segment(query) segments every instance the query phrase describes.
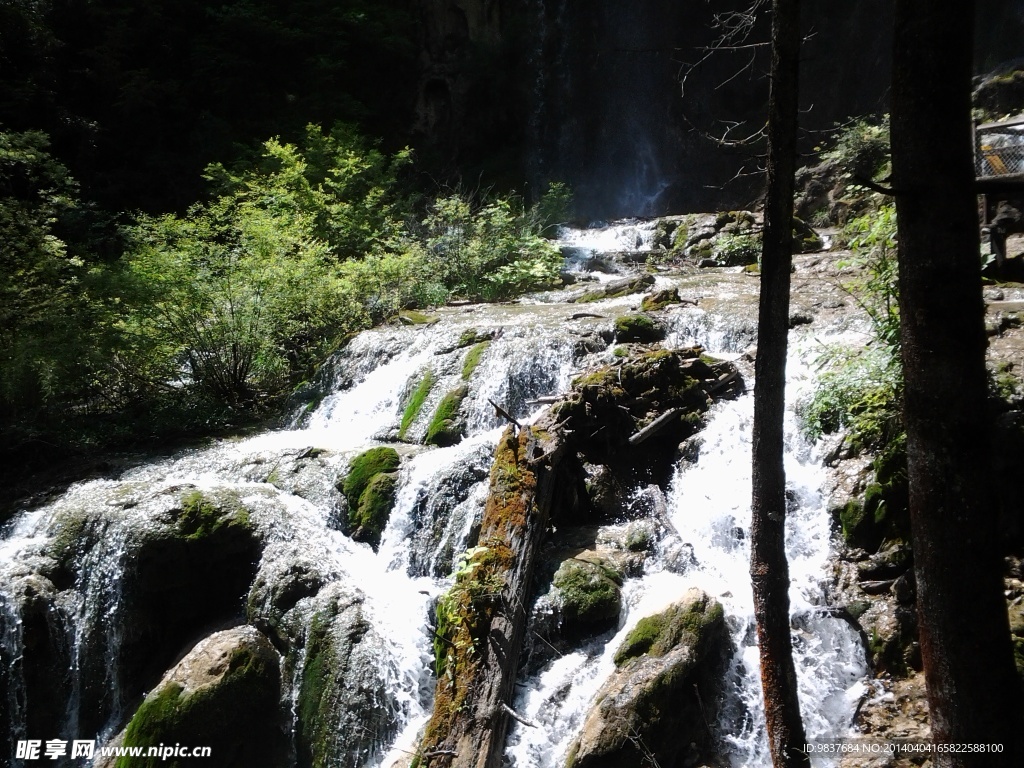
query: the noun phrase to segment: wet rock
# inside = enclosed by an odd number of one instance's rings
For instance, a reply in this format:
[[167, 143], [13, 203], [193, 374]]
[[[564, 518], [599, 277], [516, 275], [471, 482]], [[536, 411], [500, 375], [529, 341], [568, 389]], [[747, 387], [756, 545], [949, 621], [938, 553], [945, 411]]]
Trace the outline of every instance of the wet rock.
[[656, 292], [648, 295], [644, 297], [641, 303], [641, 311], [646, 312], [655, 311], [674, 304], [678, 304], [682, 303], [677, 287]]
[[586, 553], [563, 561], [554, 575], [548, 598], [558, 625], [558, 635], [562, 638], [577, 638], [594, 635], [611, 628], [617, 624], [622, 602], [621, 588], [623, 575], [604, 559], [593, 553]]
[[[251, 626], [244, 626], [213, 634], [200, 642], [151, 690], [115, 742], [118, 746], [147, 748], [159, 745], [199, 745], [209, 747], [216, 764], [225, 768], [276, 768], [288, 761], [289, 737], [285, 713], [281, 709], [280, 668], [278, 655], [267, 639]], [[152, 757], [132, 762], [141, 766], [192, 764], [187, 761], [164, 762], [165, 757]], [[96, 768], [114, 768], [118, 759], [100, 757]]]
[[729, 642], [721, 605], [699, 590], [691, 590], [682, 600], [662, 613], [641, 620], [616, 653], [617, 670], [596, 695], [596, 703], [586, 718], [581, 734], [570, 750], [565, 768], [634, 768], [653, 756], [661, 765], [674, 765], [685, 759], [698, 759], [708, 740], [705, 718], [713, 718], [721, 670], [729, 652]]
[[381, 659], [386, 657], [383, 640], [374, 629], [364, 611], [362, 597], [353, 590], [335, 582], [322, 590], [303, 617], [303, 635], [304, 657], [300, 668], [297, 662], [299, 651], [292, 651], [287, 667], [299, 674], [295, 729], [299, 765], [320, 768], [337, 765], [365, 765], [395, 736], [397, 704], [388, 692], [385, 670], [381, 669]]
[[643, 343], [651, 343], [665, 339], [666, 331], [663, 326], [648, 315], [643, 313], [621, 315], [615, 322], [615, 337], [617, 342], [622, 343], [638, 342]]
[[427, 428], [426, 434], [423, 440], [424, 444], [445, 447], [457, 444], [462, 440], [465, 430], [465, 421], [461, 417], [459, 412], [462, 404], [468, 394], [468, 388], [463, 385], [447, 393], [442, 399], [438, 405]]
[[343, 491], [349, 506], [349, 510], [346, 530], [354, 540], [368, 543], [376, 550], [383, 530], [386, 525], [394, 503], [397, 480], [396, 470], [401, 462], [398, 452], [388, 447], [377, 447], [362, 453], [353, 460], [343, 484]]
[[598, 288], [582, 294], [571, 300], [577, 303], [585, 303], [623, 296], [639, 292], [654, 284], [654, 276], [649, 274], [639, 275], [605, 283]]

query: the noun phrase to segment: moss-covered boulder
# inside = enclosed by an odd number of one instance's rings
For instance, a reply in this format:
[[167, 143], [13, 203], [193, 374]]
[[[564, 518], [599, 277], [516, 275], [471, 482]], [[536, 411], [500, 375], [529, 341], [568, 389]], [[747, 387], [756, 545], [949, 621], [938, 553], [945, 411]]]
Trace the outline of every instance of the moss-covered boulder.
[[401, 460], [397, 452], [391, 447], [376, 447], [359, 454], [352, 462], [343, 484], [343, 492], [349, 504], [347, 531], [353, 539], [368, 543], [375, 549], [379, 544], [381, 534], [386, 526], [395, 498], [397, 475], [394, 471], [400, 466]]
[[659, 341], [665, 338], [666, 332], [664, 326], [645, 313], [632, 313], [618, 317], [615, 322], [615, 338], [618, 343], [628, 343], [632, 342], [649, 343]]
[[318, 768], [366, 764], [395, 736], [398, 723], [393, 710], [398, 706], [388, 691], [381, 660], [386, 654], [384, 643], [365, 616], [362, 596], [336, 583], [324, 588], [311, 606], [304, 622], [304, 653], [296, 709], [295, 739], [299, 766]]
[[641, 311], [646, 312], [656, 311], [674, 304], [678, 304], [682, 302], [676, 287], [655, 292], [644, 297], [641, 303]]
[[437, 407], [428, 426], [423, 442], [428, 445], [443, 447], [454, 445], [462, 440], [465, 426], [459, 415], [461, 405], [468, 393], [468, 388], [463, 384], [446, 394]]
[[591, 633], [612, 627], [617, 621], [622, 602], [621, 588], [622, 575], [603, 561], [571, 558], [564, 561], [555, 573], [552, 584], [556, 591], [556, 599], [560, 609], [562, 621], [573, 635], [580, 630]]
[[141, 757], [101, 758], [97, 768], [157, 768], [183, 768], [212, 760], [226, 768], [276, 768], [287, 761], [289, 748], [288, 730], [285, 714], [281, 709], [280, 670], [278, 655], [268, 640], [251, 626], [244, 626], [213, 634], [196, 645], [147, 695], [116, 742], [125, 747], [199, 745], [211, 748], [211, 756], [204, 759], [181, 758], [172, 754]]
[[654, 758], [661, 765], [697, 764], [709, 744], [706, 722], [717, 716], [713, 708], [721, 686], [721, 674], [731, 649], [720, 604], [698, 590], [691, 590], [681, 601], [660, 614], [642, 620], [624, 642], [615, 656], [618, 669], [601, 689], [566, 762], [566, 768], [634, 768]]
[[361, 495], [357, 506], [350, 512], [349, 521], [351, 528], [351, 536], [354, 540], [369, 543], [375, 551], [379, 545], [381, 536], [390, 516], [395, 500], [398, 474], [381, 472], [373, 476]]

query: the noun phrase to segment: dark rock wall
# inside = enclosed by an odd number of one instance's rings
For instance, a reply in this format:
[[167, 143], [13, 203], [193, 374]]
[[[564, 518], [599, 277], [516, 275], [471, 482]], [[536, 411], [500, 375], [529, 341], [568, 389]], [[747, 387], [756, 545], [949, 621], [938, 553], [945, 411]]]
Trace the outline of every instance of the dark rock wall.
[[[729, 133], [730, 140], [757, 132], [766, 113], [768, 47], [719, 52], [690, 71], [683, 89], [682, 77], [718, 35], [711, 25], [716, 14], [747, 9], [750, 1], [600, 0], [421, 0], [423, 74], [419, 89], [417, 133], [421, 143], [444, 167], [459, 168], [467, 183], [477, 171], [493, 182], [526, 185], [529, 195], [555, 180], [568, 182], [576, 194], [577, 214], [586, 219], [665, 214], [740, 207], [759, 193], [758, 156], [764, 148], [723, 148], [708, 137]], [[887, 110], [892, 0], [838, 0], [805, 5], [802, 93], [805, 147], [810, 150], [834, 124], [853, 116]], [[979, 68], [1024, 53], [1021, 35], [1008, 33], [1024, 26], [1024, 2], [999, 3], [979, 2]], [[749, 42], [767, 41], [769, 16], [763, 13]]]

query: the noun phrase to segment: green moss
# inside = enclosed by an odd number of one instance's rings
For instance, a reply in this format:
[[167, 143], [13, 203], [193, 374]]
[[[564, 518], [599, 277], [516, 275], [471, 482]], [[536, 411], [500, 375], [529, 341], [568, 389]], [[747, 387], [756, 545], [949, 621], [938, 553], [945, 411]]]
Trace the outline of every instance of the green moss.
[[[239, 756], [237, 742], [241, 728], [250, 724], [248, 718], [274, 716], [279, 692], [278, 670], [270, 668], [265, 659], [249, 648], [235, 648], [229, 657], [228, 668], [221, 680], [189, 692], [177, 681], [164, 684], [144, 699], [125, 729], [123, 745], [127, 747], [148, 747], [186, 742], [210, 747], [213, 755], [222, 755], [223, 765], [235, 767], [250, 764], [253, 755]], [[157, 756], [131, 757], [124, 756], [117, 759], [116, 768], [181, 768], [193, 761]], [[260, 747], [267, 753], [266, 743]], [[268, 744], [274, 744], [272, 735]]]
[[425, 401], [436, 381], [434, 374], [431, 370], [427, 370], [411, 394], [403, 412], [399, 432], [399, 439], [404, 439], [407, 431], [419, 415]]
[[178, 532], [187, 539], [198, 540], [218, 533], [230, 527], [250, 529], [251, 525], [248, 513], [237, 499], [231, 498], [226, 505], [221, 499], [213, 500], [207, 497], [200, 490], [194, 490], [185, 494], [181, 502], [181, 509], [177, 523]]
[[402, 323], [408, 325], [427, 325], [436, 322], [436, 318], [430, 316], [422, 312], [415, 310], [403, 310], [399, 312], [399, 318]]
[[373, 478], [378, 474], [384, 472], [392, 472], [399, 467], [401, 460], [396, 450], [389, 447], [378, 447], [370, 449], [359, 455], [352, 462], [342, 487], [342, 492], [348, 501], [350, 510], [358, 508], [361, 497]]
[[574, 559], [570, 559], [563, 562], [554, 576], [553, 583], [560, 593], [560, 600], [564, 619], [569, 622], [587, 624], [604, 623], [618, 618], [621, 606], [621, 574], [605, 565]]
[[621, 666], [630, 660], [645, 654], [660, 657], [684, 640], [700, 646], [710, 626], [722, 621], [724, 613], [720, 604], [706, 597], [701, 600], [676, 604], [661, 613], [641, 619], [616, 652], [614, 659], [616, 665]]
[[472, 328], [463, 332], [460, 336], [456, 344], [456, 349], [464, 348], [473, 345], [494, 339], [494, 330], [480, 331], [474, 328]]
[[397, 473], [382, 473], [375, 474], [365, 488], [355, 508], [350, 508], [349, 523], [353, 539], [368, 543], [376, 550], [394, 504], [397, 484]]
[[436, 409], [428, 426], [423, 443], [442, 447], [457, 444], [461, 439], [461, 429], [457, 419], [459, 409], [468, 392], [467, 386], [463, 385], [445, 395]]
[[462, 372], [462, 378], [465, 382], [469, 380], [481, 361], [483, 355], [490, 346], [490, 341], [485, 340], [477, 343], [469, 350], [463, 363]]
[[616, 340], [621, 343], [636, 342], [646, 343], [660, 340], [665, 337], [665, 329], [646, 314], [627, 314], [616, 319], [615, 324]]
[[669, 305], [678, 304], [682, 301], [676, 288], [664, 290], [645, 296], [641, 303], [641, 310], [645, 312], [654, 311], [662, 309]]

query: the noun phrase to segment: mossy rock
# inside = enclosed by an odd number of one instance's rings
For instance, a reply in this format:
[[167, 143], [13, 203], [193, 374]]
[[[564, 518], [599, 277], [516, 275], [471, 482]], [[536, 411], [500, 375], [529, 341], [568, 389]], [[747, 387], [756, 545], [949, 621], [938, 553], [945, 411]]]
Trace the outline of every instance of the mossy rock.
[[370, 544], [375, 551], [379, 545], [382, 533], [386, 526], [395, 502], [398, 474], [381, 472], [373, 476], [365, 488], [356, 507], [350, 508], [349, 521], [352, 539]]
[[700, 644], [709, 627], [722, 623], [724, 615], [721, 605], [715, 601], [709, 598], [701, 600], [686, 601], [675, 604], [659, 614], [642, 618], [628, 635], [615, 653], [614, 660], [617, 666], [622, 666], [631, 660], [642, 655], [662, 656], [681, 643]]
[[682, 303], [677, 287], [656, 292], [644, 297], [641, 304], [641, 310], [645, 312], [660, 310], [670, 305]]
[[237, 528], [248, 532], [252, 529], [248, 513], [235, 496], [226, 504], [223, 499], [224, 493], [218, 501], [208, 497], [198, 490], [193, 490], [186, 493], [182, 499], [177, 524], [178, 532], [187, 539], [196, 540], [223, 533], [227, 528]]
[[294, 737], [299, 767], [320, 768], [365, 764], [367, 757], [392, 739], [396, 732], [395, 708], [399, 706], [388, 690], [380, 663], [385, 645], [366, 617], [361, 596], [334, 583], [325, 588], [317, 598], [306, 632], [304, 647], [305, 656], [296, 704]]
[[461, 405], [468, 393], [468, 388], [463, 385], [445, 395], [437, 407], [428, 426], [423, 442], [427, 445], [442, 447], [454, 445], [462, 440], [464, 425], [458, 417]]
[[474, 344], [467, 354], [464, 360], [462, 370], [462, 380], [468, 382], [479, 365], [484, 354], [492, 343], [488, 340], [483, 340]]
[[618, 343], [628, 343], [632, 342], [649, 343], [659, 341], [665, 338], [666, 332], [663, 326], [648, 315], [640, 313], [621, 315], [615, 322], [615, 338]]
[[[141, 703], [119, 740], [123, 747], [148, 747], [160, 745], [198, 745], [210, 747], [212, 759], [225, 768], [275, 768], [287, 761], [288, 739], [280, 706], [280, 671], [277, 653], [267, 639], [250, 626], [215, 633], [199, 643]], [[169, 756], [116, 758], [116, 768], [182, 768], [210, 761]]]
[[404, 439], [408, 430], [417, 419], [428, 396], [437, 380], [434, 374], [429, 368], [422, 376], [414, 389], [410, 393], [403, 411], [398, 434], [399, 439]]
[[398, 317], [400, 322], [404, 325], [429, 325], [437, 322], [437, 318], [426, 314], [419, 310], [400, 310]]
[[459, 349], [493, 340], [496, 332], [492, 330], [481, 331], [472, 327], [462, 332], [455, 345], [455, 349]]
[[820, 251], [824, 245], [822, 239], [812, 227], [800, 218], [793, 216], [793, 248], [795, 252], [802, 253], [808, 253]]
[[653, 622], [646, 622], [644, 644], [648, 652], [627, 658], [600, 690], [567, 759], [566, 768], [630, 768], [647, 764], [672, 765], [693, 764], [713, 760], [714, 746], [708, 733], [707, 723], [714, 721], [730, 646], [721, 606], [700, 590], [691, 590], [682, 601], [659, 615], [657, 632], [646, 632]]
[[553, 584], [557, 591], [557, 599], [566, 633], [572, 635], [597, 631], [614, 626], [618, 619], [622, 603], [621, 587], [623, 575], [605, 563], [578, 559], [568, 559], [563, 562], [554, 575]]
[[348, 502], [350, 510], [358, 508], [363, 494], [367, 487], [377, 474], [393, 472], [400, 466], [401, 460], [399, 455], [395, 449], [384, 446], [370, 449], [360, 454], [352, 461], [342, 486], [342, 491]]

